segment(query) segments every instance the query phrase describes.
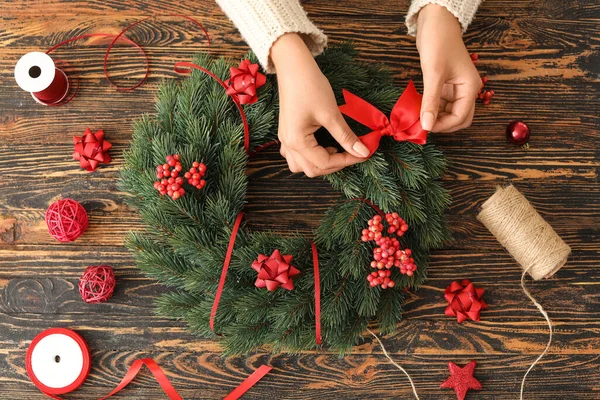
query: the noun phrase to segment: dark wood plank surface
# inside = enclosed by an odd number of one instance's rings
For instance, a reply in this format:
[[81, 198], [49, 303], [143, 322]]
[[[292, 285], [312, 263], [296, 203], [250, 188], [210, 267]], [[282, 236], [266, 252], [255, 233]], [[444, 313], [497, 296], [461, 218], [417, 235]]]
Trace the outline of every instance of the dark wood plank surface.
[[[385, 359], [380, 348], [369, 338], [350, 356], [342, 358], [324, 351], [295, 355], [258, 353], [242, 358], [222, 359], [218, 343], [192, 335], [182, 323], [155, 316], [151, 301], [166, 289], [142, 275], [123, 246], [125, 232], [142, 228], [135, 212], [127, 208], [114, 182], [132, 133], [132, 122], [144, 112], [152, 112], [156, 86], [162, 78], [173, 79], [172, 65], [207, 47], [195, 26], [167, 15], [179, 13], [197, 17], [210, 31], [216, 53], [238, 58], [247, 48], [230, 22], [213, 2], [129, 1], [12, 1], [3, 2], [0, 20], [0, 324], [0, 397], [8, 399], [39, 399], [44, 398], [29, 381], [24, 368], [24, 354], [32, 338], [45, 327], [62, 326], [78, 330], [93, 348], [93, 371], [87, 383], [68, 398], [96, 398], [114, 388], [133, 359], [150, 355], [160, 362], [184, 398], [222, 398], [261, 363], [269, 363], [275, 370], [247, 394], [246, 399], [367, 399], [411, 398], [407, 379]], [[443, 185], [453, 193], [453, 203], [448, 214], [455, 240], [433, 254], [428, 283], [408, 299], [398, 333], [383, 340], [393, 357], [412, 374], [422, 399], [453, 399], [453, 392], [438, 388], [447, 375], [447, 362], [478, 361], [476, 374], [485, 388], [467, 398], [517, 399], [521, 376], [545, 345], [547, 331], [544, 321], [519, 288], [520, 269], [475, 217], [479, 204], [492, 194], [496, 185], [513, 181], [574, 250], [569, 262], [553, 279], [528, 284], [555, 322], [555, 340], [547, 357], [531, 372], [526, 389], [526, 399], [600, 399], [600, 278], [598, 267], [600, 248], [600, 187], [598, 183], [600, 124], [600, 4], [594, 0], [505, 1], [487, 0], [464, 38], [470, 50], [480, 54], [479, 68], [496, 94], [490, 107], [478, 106], [473, 126], [458, 133], [434, 136], [451, 163]], [[152, 73], [148, 82], [133, 93], [113, 91], [102, 77], [103, 41], [91, 40], [84, 45], [58, 51], [56, 55], [69, 60], [80, 71], [82, 89], [75, 101], [61, 108], [43, 108], [17, 88], [11, 74], [17, 59], [28, 51], [43, 50], [60, 41], [85, 32], [118, 32], [129, 23], [146, 15], [162, 15], [155, 21], [137, 27], [130, 33], [150, 54]], [[409, 1], [305, 1], [307, 11], [333, 42], [354, 39], [364, 59], [388, 63], [400, 84], [410, 76], [422, 88], [417, 51], [402, 22]], [[291, 175], [274, 148], [251, 162], [248, 217], [252, 227], [309, 234], [337, 196], [325, 182]], [[76, 243], [60, 244], [48, 235], [42, 218], [46, 207], [58, 196], [80, 199], [91, 216], [90, 230]], [[444, 316], [443, 290], [450, 281], [468, 277], [486, 289], [490, 309], [483, 313], [481, 323], [457, 323]], [[87, 128], [104, 129], [114, 145], [114, 163], [90, 175], [71, 161], [72, 137]], [[85, 266], [103, 262], [114, 266], [119, 284], [111, 302], [90, 307], [81, 301], [75, 287]], [[505, 144], [503, 131], [511, 119], [525, 119], [534, 132], [529, 152]], [[143, 374], [119, 398], [159, 399], [165, 396], [149, 374]], [[139, 58], [120, 48], [114, 55], [132, 55], [127, 62], [111, 64], [111, 74], [120, 82], [132, 82], [139, 74]]]

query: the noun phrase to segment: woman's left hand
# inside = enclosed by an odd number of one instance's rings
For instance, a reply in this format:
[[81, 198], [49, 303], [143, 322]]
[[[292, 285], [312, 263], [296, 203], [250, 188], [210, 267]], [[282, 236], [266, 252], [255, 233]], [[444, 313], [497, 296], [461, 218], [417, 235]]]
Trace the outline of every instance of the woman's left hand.
[[423, 129], [435, 132], [453, 132], [471, 125], [474, 113], [476, 96], [482, 85], [481, 79], [462, 40], [461, 27], [458, 21], [445, 7], [434, 4], [429, 4], [421, 9], [418, 16], [417, 45], [420, 57], [424, 83], [424, 89], [420, 119]]

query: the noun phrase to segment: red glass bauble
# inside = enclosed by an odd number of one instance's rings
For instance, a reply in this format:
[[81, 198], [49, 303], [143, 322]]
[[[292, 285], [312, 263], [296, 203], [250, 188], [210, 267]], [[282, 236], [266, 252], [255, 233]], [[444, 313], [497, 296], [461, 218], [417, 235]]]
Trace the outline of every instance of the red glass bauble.
[[526, 144], [529, 140], [530, 136], [530, 130], [527, 124], [521, 121], [516, 120], [509, 123], [506, 129], [506, 136], [508, 141], [517, 145], [522, 145]]

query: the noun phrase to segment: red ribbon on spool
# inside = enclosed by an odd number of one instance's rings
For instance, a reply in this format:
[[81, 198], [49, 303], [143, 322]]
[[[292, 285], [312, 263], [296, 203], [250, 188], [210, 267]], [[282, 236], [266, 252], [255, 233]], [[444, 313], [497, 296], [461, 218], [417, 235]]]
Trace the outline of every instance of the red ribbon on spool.
[[[72, 330], [61, 328], [50, 328], [37, 335], [29, 347], [26, 354], [26, 367], [28, 375], [33, 383], [42, 393], [54, 399], [61, 400], [57, 396], [74, 391], [84, 383], [90, 372], [91, 367], [89, 347], [83, 338]], [[108, 398], [124, 389], [139, 373], [142, 367], [146, 365], [154, 376], [161, 387], [171, 400], [183, 400], [158, 364], [152, 358], [142, 358], [134, 361], [117, 387], [107, 395], [102, 397], [101, 400]], [[81, 367], [79, 373], [69, 383], [59, 387], [54, 387], [48, 381], [58, 375], [51, 373], [47, 373], [38, 365], [45, 362], [58, 368], [63, 365]], [[237, 400], [272, 370], [271, 366], [262, 365], [249, 376], [249, 377], [224, 398], [224, 400]], [[66, 354], [61, 351], [61, 344], [71, 351], [79, 348], [81, 360], [78, 359], [79, 354]], [[65, 374], [63, 370], [58, 376], [62, 378]]]
[[[55, 45], [46, 51], [46, 55], [67, 44], [84, 39], [100, 37], [100, 38], [113, 38], [106, 51], [103, 60], [103, 73], [109, 84], [118, 90], [127, 91], [133, 90], [142, 85], [148, 77], [150, 68], [148, 57], [141, 46], [124, 35], [128, 30], [141, 23], [156, 17], [156, 16], [141, 19], [130, 24], [118, 34], [100, 33], [85, 34], [73, 37]], [[47, 60], [43, 60], [38, 64], [22, 63], [23, 59], [27, 59], [31, 55], [38, 55], [44, 53], [32, 52], [22, 57], [15, 68], [15, 77], [19, 86], [30, 93], [38, 103], [49, 106], [63, 105], [71, 101], [77, 93], [79, 89], [78, 79], [71, 83], [65, 71], [54, 65], [51, 58], [47, 55]], [[108, 72], [108, 58], [117, 41], [123, 41], [137, 49], [144, 59], [145, 69], [144, 75], [136, 84], [127, 87], [119, 86], [113, 82]], [[183, 18], [190, 21], [202, 30], [207, 40], [210, 52], [210, 38], [207, 31], [202, 24], [190, 17], [179, 14], [173, 14], [168, 16]], [[47, 79], [38, 79], [37, 86], [35, 82], [39, 76], [40, 70]], [[56, 61], [68, 67], [69, 64], [63, 61]]]
[[[38, 389], [51, 398], [60, 399], [56, 396], [74, 391], [82, 385], [88, 376], [91, 368], [89, 347], [82, 337], [75, 332], [64, 328], [52, 328], [42, 332], [35, 337], [28, 349], [26, 355], [26, 369], [29, 377]], [[80, 372], [77, 377], [73, 381], [66, 385], [61, 387], [52, 387], [48, 381], [48, 376], [41, 376], [42, 372], [34, 363], [47, 361], [51, 362], [54, 361], [58, 369], [61, 361], [68, 363], [69, 360], [61, 360], [59, 353], [61, 349], [53, 349], [54, 353], [44, 352], [44, 349], [38, 348], [38, 345], [54, 347], [53, 344], [57, 342], [52, 340], [58, 338], [54, 335], [60, 335], [65, 336], [62, 338], [58, 337], [64, 343], [68, 343], [70, 339], [74, 341], [81, 351], [82, 363]]]
[[70, 86], [66, 75], [60, 68], [55, 68], [55, 77], [53, 81], [48, 88], [40, 92], [33, 92], [32, 95], [39, 103], [46, 105], [50, 105], [60, 103], [67, 95], [69, 91]]

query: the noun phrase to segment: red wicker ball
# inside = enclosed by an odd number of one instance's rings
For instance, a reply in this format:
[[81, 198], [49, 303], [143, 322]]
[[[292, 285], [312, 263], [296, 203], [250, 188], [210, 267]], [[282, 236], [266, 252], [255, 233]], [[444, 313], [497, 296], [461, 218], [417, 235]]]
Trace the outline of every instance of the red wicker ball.
[[88, 227], [88, 216], [84, 207], [78, 202], [72, 199], [68, 198], [67, 199], [59, 200], [49, 206], [45, 215], [45, 220], [50, 234], [58, 240], [62, 242], [68, 242], [73, 241], [86, 231]]
[[116, 281], [113, 269], [110, 266], [104, 265], [92, 266], [87, 267], [80, 279], [79, 286], [79, 292], [84, 302], [89, 303], [98, 303], [106, 301], [113, 295], [116, 284]]

